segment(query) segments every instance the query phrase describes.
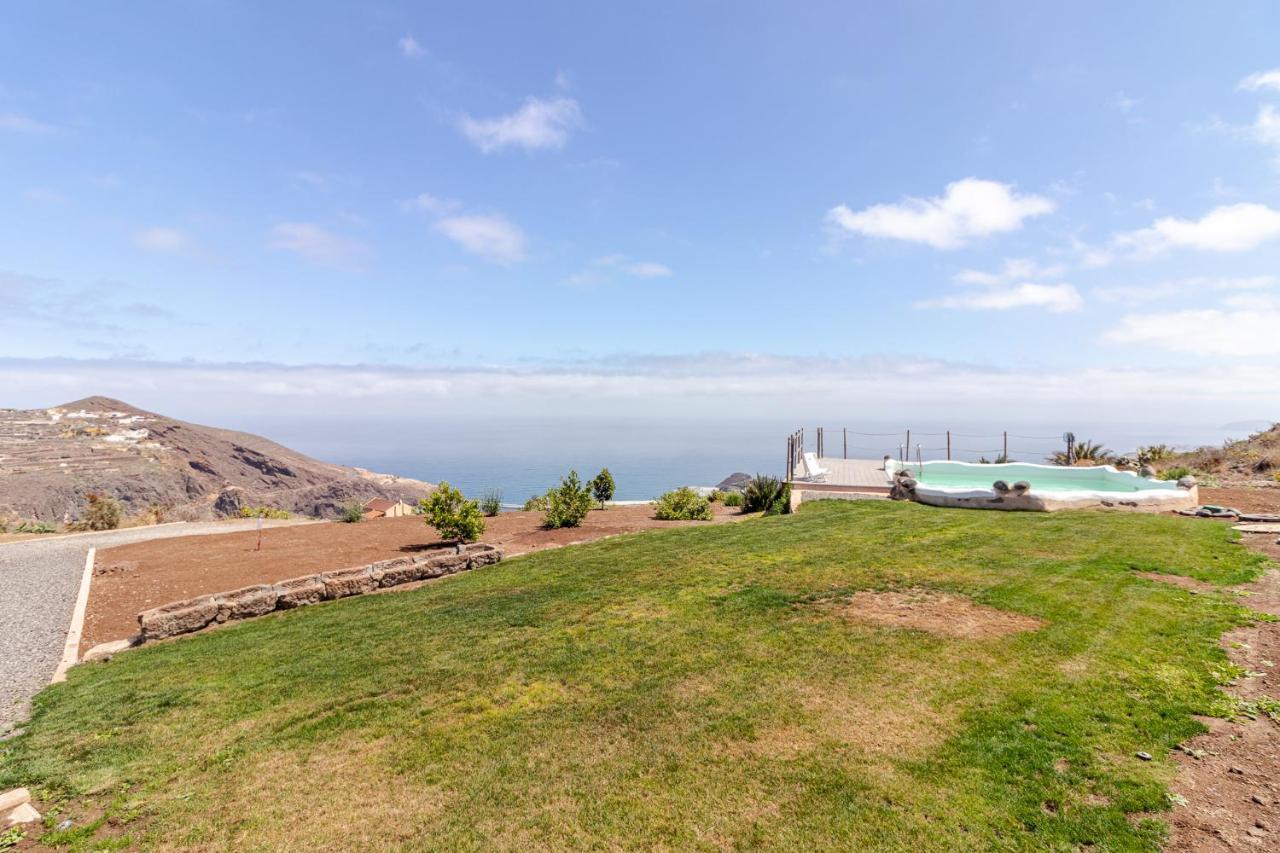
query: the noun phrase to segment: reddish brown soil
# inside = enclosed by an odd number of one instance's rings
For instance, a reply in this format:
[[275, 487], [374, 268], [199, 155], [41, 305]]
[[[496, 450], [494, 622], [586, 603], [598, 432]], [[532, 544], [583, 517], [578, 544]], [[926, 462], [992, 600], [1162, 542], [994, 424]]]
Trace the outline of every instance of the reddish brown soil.
[[1020, 614], [1004, 611], [978, 604], [965, 597], [923, 589], [909, 589], [901, 591], [861, 591], [835, 606], [835, 613], [845, 618], [890, 627], [920, 630], [941, 635], [962, 638], [990, 638], [1039, 628], [1045, 624], [1041, 620]]
[[[1280, 724], [1261, 713], [1254, 721], [1243, 715], [1234, 721], [1204, 719], [1210, 731], [1187, 742], [1175, 756], [1181, 767], [1173, 789], [1188, 802], [1171, 813], [1172, 834], [1166, 851], [1217, 851], [1237, 849], [1280, 850]], [[1243, 700], [1255, 700], [1261, 696], [1280, 697], [1280, 675], [1275, 666], [1280, 660], [1280, 622], [1259, 622], [1226, 634], [1221, 642], [1232, 661], [1255, 675], [1243, 677], [1228, 691]], [[1258, 581], [1240, 588], [1250, 594], [1241, 601], [1254, 610], [1280, 614], [1280, 569], [1272, 569]], [[1280, 548], [1275, 535], [1244, 535], [1244, 545], [1264, 552], [1280, 562]]]
[[[256, 551], [256, 532], [246, 532], [165, 539], [101, 550], [97, 554], [81, 647], [81, 653], [100, 643], [130, 637], [138, 631], [137, 615], [140, 611], [182, 599], [326, 571], [362, 565], [424, 550], [440, 540], [420, 517], [372, 519], [358, 524], [326, 523], [263, 529], [261, 551]], [[582, 527], [556, 530], [541, 529], [542, 514], [521, 512], [503, 514], [486, 520], [485, 542], [500, 545], [509, 556], [636, 531], [708, 523], [657, 521], [648, 505], [612, 507], [591, 512]], [[714, 524], [747, 517], [716, 504]]]
[[1202, 487], [1197, 491], [1202, 504], [1228, 507], [1249, 513], [1280, 513], [1280, 487], [1252, 488], [1241, 487], [1231, 488], [1210, 488]]

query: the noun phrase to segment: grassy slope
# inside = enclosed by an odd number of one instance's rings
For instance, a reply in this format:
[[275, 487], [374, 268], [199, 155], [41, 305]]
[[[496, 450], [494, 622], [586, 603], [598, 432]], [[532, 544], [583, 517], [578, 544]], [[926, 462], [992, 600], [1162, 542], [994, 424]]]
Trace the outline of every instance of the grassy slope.
[[[89, 794], [119, 820], [143, 816], [130, 831], [144, 844], [244, 847], [731, 846], [954, 849], [1072, 849], [1086, 841], [1112, 849], [1151, 849], [1162, 833], [1158, 820], [1128, 820], [1125, 813], [1164, 809], [1169, 747], [1200, 729], [1189, 715], [1220, 710], [1227, 663], [1215, 639], [1246, 616], [1230, 594], [1199, 595], [1133, 576], [1132, 568], [1188, 575], [1220, 585], [1256, 575], [1261, 559], [1230, 543], [1225, 527], [1182, 519], [1125, 514], [1018, 514], [831, 502], [806, 505], [797, 516], [637, 535], [529, 556], [413, 591], [318, 606], [128, 653], [105, 665], [83, 666], [40, 696], [27, 734], [0, 752], [0, 788], [26, 782], [63, 797]], [[821, 602], [859, 589], [922, 586], [962, 592], [986, 604], [1048, 620], [1040, 631], [988, 640], [960, 640], [839, 620]]]

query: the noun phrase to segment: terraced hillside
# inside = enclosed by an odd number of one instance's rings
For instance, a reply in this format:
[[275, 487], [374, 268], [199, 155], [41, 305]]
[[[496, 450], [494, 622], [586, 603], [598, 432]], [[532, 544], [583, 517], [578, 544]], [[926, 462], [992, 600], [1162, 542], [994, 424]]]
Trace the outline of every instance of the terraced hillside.
[[131, 516], [159, 508], [169, 518], [206, 519], [237, 514], [241, 505], [268, 505], [307, 515], [330, 515], [347, 502], [378, 497], [416, 499], [430, 491], [430, 484], [319, 461], [258, 436], [184, 422], [139, 409], [121, 401], [103, 397], [91, 397], [47, 409], [24, 410], [0, 409], [0, 519], [32, 519], [55, 523], [78, 518], [90, 493], [109, 495], [122, 502]]

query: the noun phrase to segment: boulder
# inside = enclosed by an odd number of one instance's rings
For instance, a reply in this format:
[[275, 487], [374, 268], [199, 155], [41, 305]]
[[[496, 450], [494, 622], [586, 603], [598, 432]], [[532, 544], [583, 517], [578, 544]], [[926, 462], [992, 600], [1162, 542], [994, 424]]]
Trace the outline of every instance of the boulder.
[[1157, 475], [1156, 469], [1149, 465], [1143, 465], [1139, 472], [1139, 476], [1146, 479], [1154, 479]]
[[138, 616], [142, 637], [147, 640], [161, 639], [199, 630], [214, 622], [219, 612], [219, 605], [214, 596], [209, 595], [192, 599], [176, 602], [142, 612]]
[[1031, 485], [1028, 481], [1022, 480], [1024, 481], [1018, 481], [1013, 484], [1011, 489], [1015, 495], [1023, 495], [1030, 491]]
[[1187, 475], [1177, 480], [1177, 486], [1184, 489], [1191, 489], [1197, 485], [1197, 481], [1195, 477], [1191, 475]]
[[992, 487], [995, 492], [1001, 495], [1007, 494], [1010, 490], [1010, 486], [1006, 481], [1000, 480], [993, 481]]
[[234, 619], [240, 619], [263, 615], [276, 609], [278, 594], [273, 586], [264, 584], [251, 586], [216, 595], [218, 610], [216, 621], [223, 622]]
[[28, 788], [15, 788], [0, 794], [0, 813], [4, 813], [30, 801], [30, 794]]
[[325, 599], [325, 584], [323, 578], [319, 574], [285, 580], [274, 585], [277, 598], [276, 606], [280, 609], [289, 609], [314, 604]]
[[134, 647], [137, 643], [138, 638], [131, 638], [122, 640], [111, 641], [94, 646], [85, 653], [81, 659], [80, 663], [109, 659], [116, 654]]
[[376, 588], [376, 582], [371, 575], [368, 567], [359, 567], [339, 571], [322, 573], [325, 591], [325, 598], [331, 600], [354, 595], [366, 594]]

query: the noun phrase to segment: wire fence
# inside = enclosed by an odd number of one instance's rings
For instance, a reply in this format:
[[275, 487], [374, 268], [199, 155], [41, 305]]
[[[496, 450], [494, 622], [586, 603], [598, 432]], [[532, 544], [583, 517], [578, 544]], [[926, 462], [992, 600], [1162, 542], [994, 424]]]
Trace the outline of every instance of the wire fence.
[[996, 433], [974, 433], [946, 430], [920, 431], [908, 429], [892, 432], [871, 432], [845, 427], [820, 427], [811, 430], [801, 429], [788, 436], [788, 471], [793, 471], [806, 452], [816, 453], [817, 457], [880, 460], [887, 456], [905, 463], [913, 460], [998, 461], [1044, 462], [1067, 450], [1071, 433], [1055, 435], [1033, 435], [1003, 431]]

